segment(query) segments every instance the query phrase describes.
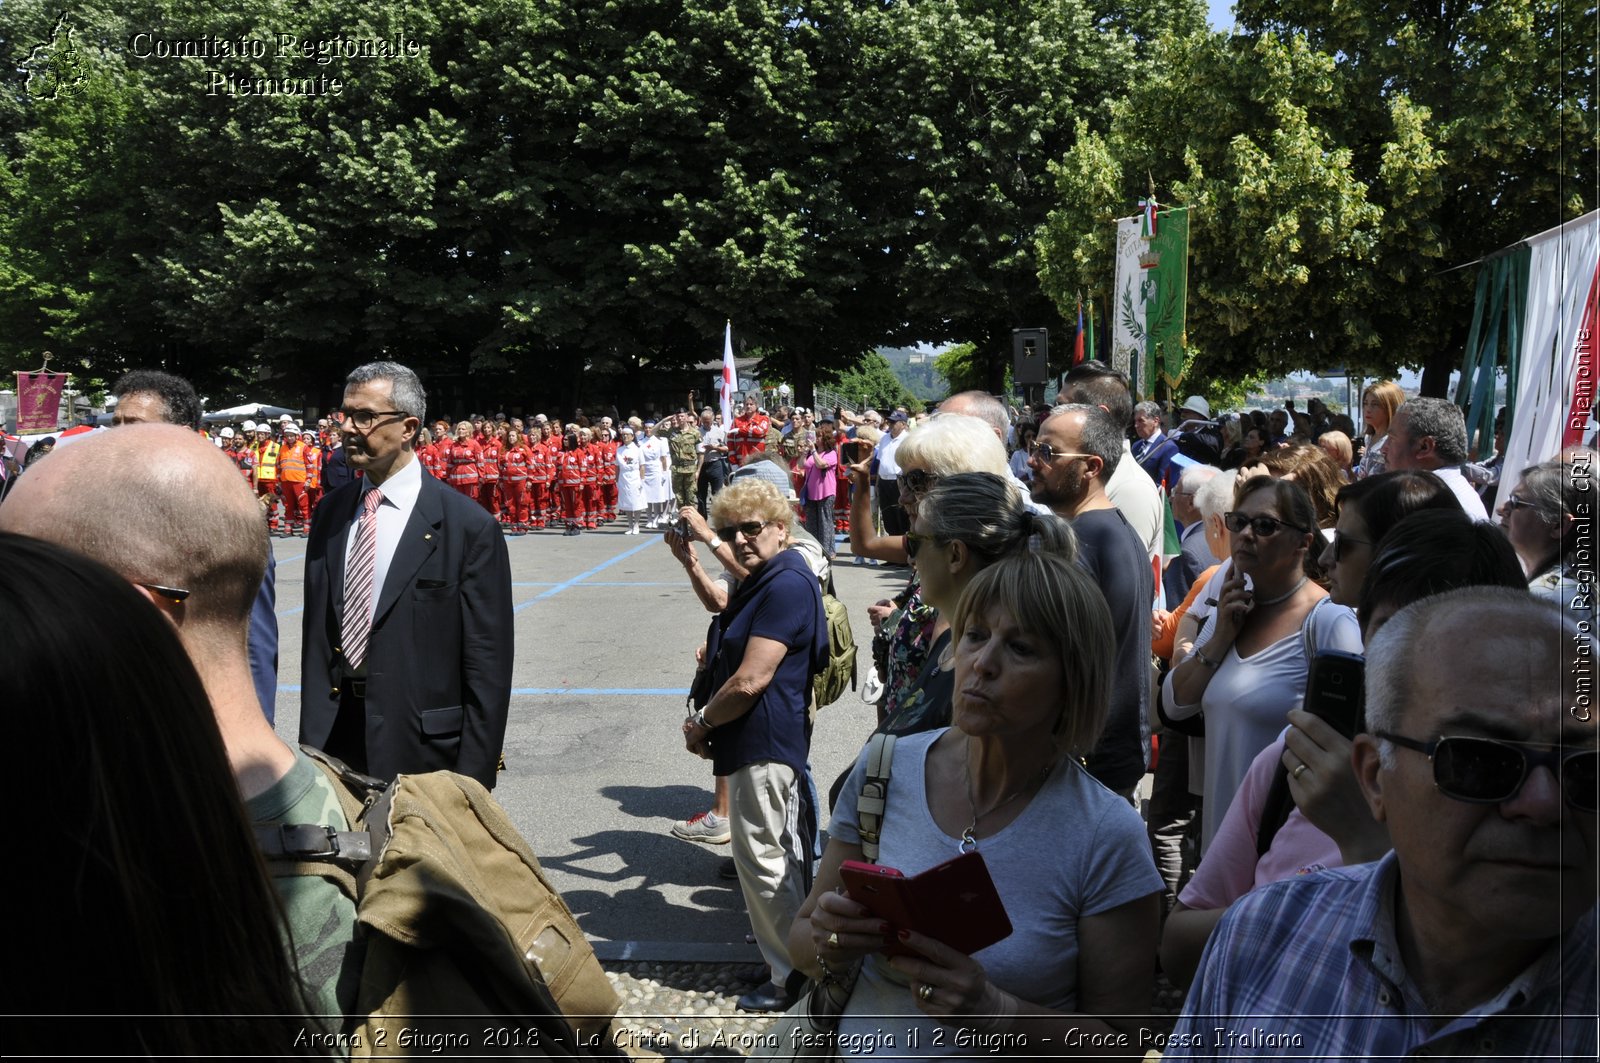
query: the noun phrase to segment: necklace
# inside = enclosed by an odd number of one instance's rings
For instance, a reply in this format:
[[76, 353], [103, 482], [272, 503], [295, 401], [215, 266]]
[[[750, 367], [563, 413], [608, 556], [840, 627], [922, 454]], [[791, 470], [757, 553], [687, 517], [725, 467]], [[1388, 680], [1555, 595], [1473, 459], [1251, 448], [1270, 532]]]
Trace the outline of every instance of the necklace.
[[1285, 601], [1296, 594], [1308, 581], [1308, 576], [1302, 575], [1299, 581], [1286, 593], [1270, 599], [1260, 600], [1255, 603], [1257, 607], [1271, 606]]
[[970, 738], [963, 764], [963, 771], [972, 818], [968, 826], [962, 833], [958, 851], [962, 853], [974, 852], [979, 848], [975, 833], [978, 822], [1020, 797], [1037, 784], [1041, 789], [1053, 769], [1054, 762], [1046, 763], [1037, 775], [1027, 780], [1013, 792], [981, 813], [977, 809], [970, 768]]

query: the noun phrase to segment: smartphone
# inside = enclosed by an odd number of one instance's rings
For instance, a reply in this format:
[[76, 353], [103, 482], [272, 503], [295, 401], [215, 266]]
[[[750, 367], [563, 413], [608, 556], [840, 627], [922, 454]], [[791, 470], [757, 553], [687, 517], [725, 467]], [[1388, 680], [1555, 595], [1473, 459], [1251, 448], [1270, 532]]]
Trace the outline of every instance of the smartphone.
[[[910, 877], [893, 868], [857, 861], [844, 861], [839, 873], [852, 898], [891, 925], [893, 931], [908, 929], [927, 935], [969, 956], [1011, 935], [1012, 925], [980, 853], [970, 851]], [[883, 950], [888, 955], [921, 955], [894, 939]]]
[[1323, 720], [1348, 739], [1364, 729], [1364, 657], [1337, 651], [1322, 651], [1315, 655], [1310, 665], [1304, 702], [1305, 710]]

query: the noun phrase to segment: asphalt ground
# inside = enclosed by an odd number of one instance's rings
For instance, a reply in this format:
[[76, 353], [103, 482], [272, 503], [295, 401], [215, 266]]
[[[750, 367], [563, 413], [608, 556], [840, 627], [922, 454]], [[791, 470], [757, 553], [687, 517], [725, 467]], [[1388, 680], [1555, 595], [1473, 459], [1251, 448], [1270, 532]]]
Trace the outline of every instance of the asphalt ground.
[[[687, 962], [757, 961], [737, 883], [718, 877], [716, 867], [729, 848], [682, 841], [669, 834], [672, 823], [711, 806], [711, 764], [684, 751], [680, 730], [696, 647], [702, 643], [709, 617], [659, 534], [625, 536], [616, 525], [571, 538], [552, 529], [507, 539], [513, 580], [515, 661], [504, 770], [494, 792], [533, 848], [603, 959]], [[280, 644], [276, 730], [289, 742], [298, 736], [305, 540], [274, 539]], [[823, 799], [830, 783], [851, 764], [875, 724], [875, 711], [851, 690], [817, 717], [810, 757]], [[849, 610], [866, 678], [871, 630], [866, 606], [902, 588], [909, 569], [854, 566], [843, 543], [835, 573], [836, 591]], [[705, 547], [700, 547], [702, 565], [715, 565]]]

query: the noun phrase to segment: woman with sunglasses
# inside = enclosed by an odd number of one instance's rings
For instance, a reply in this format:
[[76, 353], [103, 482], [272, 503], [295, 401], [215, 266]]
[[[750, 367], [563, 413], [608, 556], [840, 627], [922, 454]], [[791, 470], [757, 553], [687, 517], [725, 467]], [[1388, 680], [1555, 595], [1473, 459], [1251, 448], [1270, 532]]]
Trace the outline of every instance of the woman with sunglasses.
[[1449, 487], [1433, 473], [1416, 469], [1382, 473], [1343, 487], [1336, 495], [1337, 517], [1332, 538], [1319, 558], [1333, 602], [1355, 608], [1368, 570], [1379, 544], [1393, 527], [1413, 512], [1434, 509], [1460, 513], [1462, 508]]
[[1583, 586], [1587, 581], [1578, 568], [1576, 555], [1581, 544], [1591, 552], [1590, 573], [1594, 568], [1592, 557], [1596, 509], [1595, 469], [1555, 460], [1528, 467], [1497, 513], [1523, 567], [1530, 593], [1560, 605], [1573, 619], [1593, 623], [1593, 594]]
[[[1301, 874], [1378, 859], [1390, 848], [1387, 829], [1373, 820], [1353, 771], [1350, 740], [1315, 715], [1295, 708], [1283, 734], [1260, 753], [1252, 763], [1205, 856], [1168, 919], [1161, 944], [1162, 968], [1176, 985], [1189, 985], [1210, 934], [1232, 903], [1252, 889]], [[1521, 587], [1516, 558], [1502, 536], [1485, 522], [1473, 522], [1463, 513], [1448, 487], [1438, 482], [1451, 505], [1419, 510], [1387, 527], [1367, 572], [1359, 599], [1363, 639], [1370, 645], [1383, 623], [1407, 605], [1433, 595], [1469, 586]], [[1270, 795], [1277, 775], [1284, 775], [1292, 803], [1267, 822]], [[1361, 483], [1378, 484], [1407, 474], [1390, 472]], [[1264, 831], [1272, 832], [1264, 850], [1260, 842]]]
[[949, 725], [953, 679], [949, 619], [966, 587], [978, 573], [1002, 558], [1022, 551], [1047, 552], [1072, 562], [1076, 554], [1076, 539], [1070, 525], [1057, 517], [1035, 515], [1025, 504], [1024, 495], [1010, 481], [989, 473], [962, 473], [944, 477], [919, 498], [906, 542], [924, 604], [936, 610], [924, 665], [900, 697], [896, 711], [879, 725], [876, 731], [899, 735], [916, 733]]
[[818, 580], [800, 552], [787, 549], [794, 534], [794, 512], [776, 486], [755, 477], [737, 478], [715, 497], [709, 520], [719, 539], [731, 545], [740, 564], [748, 573], [708, 629], [703, 668], [693, 687], [694, 712], [682, 724], [686, 749], [713, 760], [714, 775], [728, 779], [731, 850], [755, 938], [771, 975], [767, 983], [739, 998], [739, 1008], [751, 1011], [782, 1010], [794, 1002], [784, 986], [792, 969], [785, 938], [808, 888], [812, 838], [803, 836], [814, 821], [814, 810], [803, 807], [811, 731], [807, 710], [813, 678], [827, 662], [829, 643]]
[[1354, 612], [1346, 607], [1323, 602], [1328, 593], [1314, 580], [1322, 574], [1315, 558], [1321, 551], [1314, 507], [1305, 489], [1291, 481], [1257, 477], [1237, 484], [1233, 510], [1224, 517], [1231, 535], [1232, 565], [1215, 606], [1188, 655], [1164, 679], [1163, 694], [1169, 717], [1183, 719], [1202, 711], [1205, 716], [1205, 762], [1201, 842], [1203, 855], [1253, 758], [1275, 738], [1304, 694], [1309, 664], [1307, 648], [1359, 654], [1363, 648]]

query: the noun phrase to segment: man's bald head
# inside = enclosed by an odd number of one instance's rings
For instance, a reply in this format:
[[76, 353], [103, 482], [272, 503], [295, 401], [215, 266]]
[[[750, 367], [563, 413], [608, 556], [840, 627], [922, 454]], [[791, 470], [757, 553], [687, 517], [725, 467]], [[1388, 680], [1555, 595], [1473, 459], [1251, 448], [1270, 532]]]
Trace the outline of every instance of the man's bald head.
[[265, 572], [268, 544], [259, 506], [231, 460], [197, 433], [172, 425], [141, 424], [97, 434], [59, 452], [20, 479], [0, 509], [0, 529], [60, 544], [104, 563], [132, 582], [182, 588], [192, 592], [185, 604], [184, 624], [244, 627]]

